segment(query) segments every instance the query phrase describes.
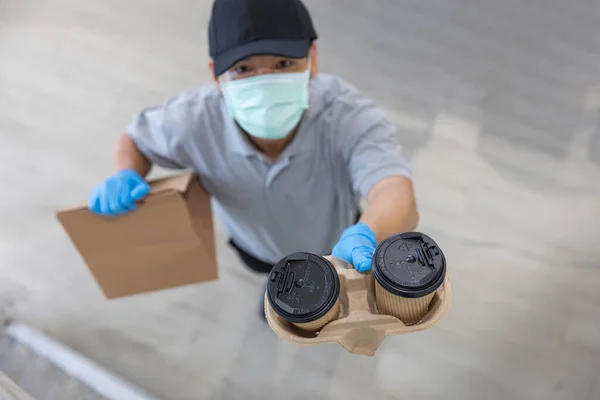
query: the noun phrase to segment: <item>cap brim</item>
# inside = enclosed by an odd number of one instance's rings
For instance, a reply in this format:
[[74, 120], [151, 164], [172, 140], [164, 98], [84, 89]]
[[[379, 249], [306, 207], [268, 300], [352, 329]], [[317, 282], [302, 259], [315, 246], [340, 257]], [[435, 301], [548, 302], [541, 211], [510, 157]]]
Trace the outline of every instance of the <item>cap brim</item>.
[[311, 39], [301, 39], [299, 40], [261, 40], [248, 43], [225, 52], [219, 55], [214, 61], [214, 73], [218, 76], [225, 72], [238, 62], [246, 58], [257, 55], [272, 55], [293, 58], [303, 58], [307, 56], [310, 47]]

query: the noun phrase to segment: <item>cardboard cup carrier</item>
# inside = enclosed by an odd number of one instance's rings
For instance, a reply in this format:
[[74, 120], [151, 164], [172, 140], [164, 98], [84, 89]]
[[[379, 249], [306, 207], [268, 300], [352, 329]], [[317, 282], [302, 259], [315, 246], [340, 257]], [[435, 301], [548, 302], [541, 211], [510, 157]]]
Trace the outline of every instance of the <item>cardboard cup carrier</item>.
[[268, 323], [277, 335], [289, 341], [304, 345], [338, 343], [352, 353], [372, 356], [386, 336], [403, 334], [428, 329], [438, 323], [451, 305], [451, 288], [446, 272], [446, 258], [433, 239], [423, 233], [411, 232], [394, 235], [381, 242], [374, 253], [372, 271], [360, 274], [351, 265], [331, 256], [322, 257], [309, 253], [295, 253], [285, 257], [276, 264], [270, 273], [265, 296], [265, 310]]

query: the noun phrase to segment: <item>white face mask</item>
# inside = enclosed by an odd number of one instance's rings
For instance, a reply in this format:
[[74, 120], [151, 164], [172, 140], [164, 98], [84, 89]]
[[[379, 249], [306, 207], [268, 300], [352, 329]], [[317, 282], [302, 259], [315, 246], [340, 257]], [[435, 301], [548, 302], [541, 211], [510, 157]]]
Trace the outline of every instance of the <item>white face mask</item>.
[[227, 106], [231, 115], [246, 132], [258, 138], [265, 139], [281, 139], [286, 137], [298, 124], [304, 112], [308, 107], [308, 89], [310, 77], [310, 65], [305, 72], [295, 73], [267, 74], [236, 80], [221, 82], [221, 86]]

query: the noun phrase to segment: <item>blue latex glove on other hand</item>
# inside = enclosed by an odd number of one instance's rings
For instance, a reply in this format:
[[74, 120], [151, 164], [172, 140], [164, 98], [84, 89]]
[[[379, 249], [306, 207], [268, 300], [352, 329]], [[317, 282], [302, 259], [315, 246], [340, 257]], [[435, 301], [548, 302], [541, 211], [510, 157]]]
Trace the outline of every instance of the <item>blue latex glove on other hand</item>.
[[135, 202], [145, 197], [150, 191], [150, 186], [138, 173], [130, 169], [125, 169], [116, 173], [112, 176], [108, 178], [94, 189], [91, 194], [88, 203], [88, 208], [94, 213], [106, 216], [115, 216], [127, 213], [134, 210], [136, 206]]
[[376, 248], [376, 236], [366, 223], [358, 223], [346, 229], [342, 234], [340, 239], [333, 249], [332, 254], [333, 256], [353, 265], [358, 272], [365, 272], [371, 269], [373, 254]]

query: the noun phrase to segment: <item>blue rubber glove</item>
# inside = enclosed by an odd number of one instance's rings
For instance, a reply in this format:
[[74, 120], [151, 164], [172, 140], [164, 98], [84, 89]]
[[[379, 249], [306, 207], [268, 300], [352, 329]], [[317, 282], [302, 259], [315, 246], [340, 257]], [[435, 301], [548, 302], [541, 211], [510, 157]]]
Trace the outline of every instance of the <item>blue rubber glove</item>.
[[94, 213], [106, 216], [115, 216], [127, 213], [134, 210], [136, 206], [135, 202], [145, 197], [150, 191], [150, 187], [146, 181], [135, 171], [129, 169], [125, 169], [116, 173], [112, 176], [108, 178], [94, 189], [91, 194], [88, 203], [88, 208]]
[[333, 249], [332, 254], [333, 256], [353, 265], [358, 272], [365, 272], [371, 269], [373, 254], [376, 248], [376, 236], [366, 223], [359, 223], [346, 229], [342, 234], [340, 239]]

